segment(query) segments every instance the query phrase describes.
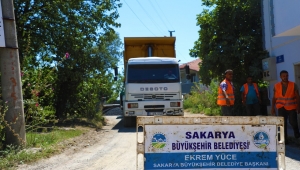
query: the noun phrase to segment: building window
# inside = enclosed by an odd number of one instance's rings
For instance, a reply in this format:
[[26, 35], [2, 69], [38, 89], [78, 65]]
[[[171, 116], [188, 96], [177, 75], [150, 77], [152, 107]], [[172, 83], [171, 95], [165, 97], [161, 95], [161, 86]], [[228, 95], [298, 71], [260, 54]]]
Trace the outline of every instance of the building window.
[[191, 75], [191, 82], [195, 82], [196, 80], [196, 75], [197, 74], [193, 73]]

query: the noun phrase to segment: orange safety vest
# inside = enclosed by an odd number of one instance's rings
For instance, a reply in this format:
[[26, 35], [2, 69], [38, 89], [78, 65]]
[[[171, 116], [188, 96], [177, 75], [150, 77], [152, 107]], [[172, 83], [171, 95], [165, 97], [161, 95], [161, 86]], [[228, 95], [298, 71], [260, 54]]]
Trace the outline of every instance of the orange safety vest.
[[[244, 86], [244, 93], [243, 91], [244, 97], [243, 95], [244, 99], [243, 101], [245, 101], [246, 95], [247, 95], [249, 90], [248, 85], [246, 82], [243, 86]], [[259, 98], [259, 96], [258, 85], [256, 83], [252, 83], [256, 92], [257, 97]]]
[[297, 104], [296, 97], [294, 89], [295, 84], [292, 82], [288, 82], [288, 86], [286, 92], [284, 96], [282, 94], [282, 86], [281, 82], [278, 83], [274, 85], [275, 89], [276, 107], [278, 109], [283, 107], [287, 110], [292, 110], [297, 109]]
[[[230, 102], [231, 107], [233, 104], [234, 106], [234, 100], [235, 100], [234, 96], [234, 92], [233, 87], [230, 82], [225, 79], [221, 82], [227, 82], [225, 83], [229, 86], [228, 87], [226, 91], [227, 94]], [[222, 90], [220, 86], [219, 85], [218, 91], [218, 95], [217, 104], [221, 106], [225, 106], [227, 105], [226, 101], [226, 97], [224, 95]]]

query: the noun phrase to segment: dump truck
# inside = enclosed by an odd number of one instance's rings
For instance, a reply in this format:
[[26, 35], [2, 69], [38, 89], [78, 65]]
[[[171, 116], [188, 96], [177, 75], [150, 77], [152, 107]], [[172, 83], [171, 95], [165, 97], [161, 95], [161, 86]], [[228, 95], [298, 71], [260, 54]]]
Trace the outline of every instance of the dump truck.
[[124, 53], [123, 51], [125, 76], [124, 83], [124, 92], [122, 96], [120, 96], [121, 100], [121, 106], [123, 110], [123, 121], [125, 127], [135, 125], [137, 115], [138, 116], [181, 116], [184, 114], [183, 109], [183, 98], [181, 88], [181, 84], [179, 64], [176, 58], [175, 47], [175, 37], [125, 37], [124, 40]]

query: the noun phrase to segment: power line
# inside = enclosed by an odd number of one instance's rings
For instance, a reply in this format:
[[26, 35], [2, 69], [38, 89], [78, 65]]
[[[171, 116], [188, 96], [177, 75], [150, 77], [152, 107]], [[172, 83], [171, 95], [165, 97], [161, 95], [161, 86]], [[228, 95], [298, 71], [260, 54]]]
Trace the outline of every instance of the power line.
[[183, 59], [184, 57], [179, 50], [176, 50], [180, 55]]
[[155, 7], [152, 3], [151, 0], [149, 1], [151, 5], [155, 11], [158, 15], [160, 19], [165, 26], [168, 31], [168, 28], [162, 18], [157, 11]]
[[158, 25], [155, 21], [154, 19], [153, 21], [153, 17], [152, 19], [151, 14], [150, 16], [146, 9], [142, 6], [138, 0], [135, 1], [137, 1], [139, 5], [151, 20], [154, 24], [156, 28], [160, 31], [161, 31], [162, 34], [164, 34], [160, 27], [158, 27]]
[[142, 21], [135, 13], [130, 7], [125, 0], [124, 1], [125, 3], [134, 14], [138, 19], [146, 28], [149, 32], [151, 32], [155, 37], [156, 35], [142, 22]]
[[170, 23], [168, 19], [165, 15], [163, 11], [160, 7], [156, 0], [155, 1], [158, 7], [167, 21], [171, 26], [173, 29], [174, 31], [174, 28], [171, 23]]

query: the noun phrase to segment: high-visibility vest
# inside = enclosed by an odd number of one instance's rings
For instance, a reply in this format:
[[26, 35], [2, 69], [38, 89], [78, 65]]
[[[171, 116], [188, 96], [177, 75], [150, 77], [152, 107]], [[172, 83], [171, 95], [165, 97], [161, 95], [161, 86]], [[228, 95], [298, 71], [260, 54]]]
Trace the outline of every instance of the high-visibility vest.
[[[245, 101], [246, 95], [247, 95], [249, 90], [248, 85], [246, 82], [243, 86], [244, 86], [244, 93], [243, 91], [244, 97], [243, 95], [244, 99], [243, 101]], [[256, 92], [257, 97], [259, 98], [259, 96], [258, 85], [256, 83], [252, 83]]]
[[[234, 96], [234, 92], [233, 87], [230, 82], [225, 79], [221, 82], [226, 82], [227, 86], [228, 86], [226, 92], [228, 96], [230, 103], [231, 106], [234, 105], [234, 100], [235, 100]], [[226, 97], [224, 96], [223, 91], [219, 85], [218, 91], [218, 95], [217, 104], [221, 106], [225, 106], [227, 105], [226, 101]]]
[[277, 109], [280, 108], [284, 107], [287, 110], [292, 110], [297, 109], [297, 104], [296, 97], [294, 89], [295, 83], [291, 82], [288, 82], [288, 86], [286, 92], [284, 96], [282, 94], [282, 86], [281, 82], [278, 83], [274, 85], [275, 89], [276, 107]]

